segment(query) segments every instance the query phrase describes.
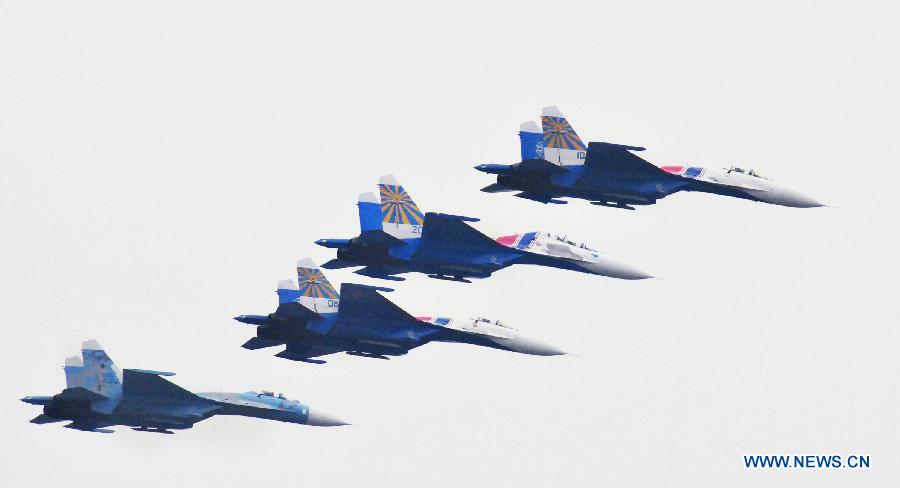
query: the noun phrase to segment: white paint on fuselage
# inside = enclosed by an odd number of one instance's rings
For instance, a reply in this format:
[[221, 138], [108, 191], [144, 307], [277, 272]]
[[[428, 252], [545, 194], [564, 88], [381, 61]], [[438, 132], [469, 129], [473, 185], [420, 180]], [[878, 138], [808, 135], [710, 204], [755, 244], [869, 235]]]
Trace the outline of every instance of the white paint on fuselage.
[[684, 177], [706, 182], [738, 189], [764, 202], [778, 205], [801, 208], [818, 207], [825, 205], [805, 194], [787, 187], [760, 175], [752, 170], [746, 170], [739, 168], [701, 168], [700, 173], [695, 176], [689, 176], [685, 173], [690, 169], [697, 169], [697, 167], [686, 167], [677, 173]]
[[565, 352], [547, 343], [524, 335], [514, 328], [504, 325], [499, 321], [494, 321], [484, 318], [479, 318], [464, 320], [460, 320], [444, 317], [432, 317], [428, 322], [441, 327], [469, 334], [478, 335], [484, 337], [498, 345], [516, 352], [533, 355], [549, 356], [566, 354]]

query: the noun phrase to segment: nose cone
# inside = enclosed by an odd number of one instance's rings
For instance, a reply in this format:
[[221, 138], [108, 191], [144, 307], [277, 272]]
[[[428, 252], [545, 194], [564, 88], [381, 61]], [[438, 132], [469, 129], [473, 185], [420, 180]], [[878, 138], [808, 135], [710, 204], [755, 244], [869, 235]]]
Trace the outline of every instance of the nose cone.
[[525, 354], [543, 356], [554, 356], [567, 354], [566, 352], [548, 343], [532, 338], [525, 336], [518, 336], [511, 339], [504, 340], [501, 344], [510, 350]]
[[801, 192], [783, 187], [778, 187], [769, 191], [759, 192], [747, 191], [761, 200], [768, 203], [797, 208], [812, 208], [825, 206], [825, 204]]
[[782, 190], [782, 197], [783, 202], [782, 205], [798, 208], [811, 208], [824, 206], [824, 204], [813, 198], [803, 193], [792, 190]]
[[635, 267], [609, 258], [600, 258], [599, 262], [587, 262], [581, 263], [582, 267], [589, 272], [614, 278], [629, 280], [639, 280], [652, 278], [655, 277]]
[[307, 425], [328, 427], [349, 425], [351, 425], [329, 414], [310, 408], [307, 421]]

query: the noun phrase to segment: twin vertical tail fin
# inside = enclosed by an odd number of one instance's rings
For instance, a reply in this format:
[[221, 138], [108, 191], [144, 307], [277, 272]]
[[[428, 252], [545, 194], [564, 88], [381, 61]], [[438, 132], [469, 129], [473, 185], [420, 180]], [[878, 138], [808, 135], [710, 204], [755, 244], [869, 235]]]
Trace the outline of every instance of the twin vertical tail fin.
[[372, 192], [367, 192], [359, 195], [358, 204], [359, 219], [361, 232], [374, 231], [378, 231], [382, 230], [382, 217], [379, 200]]
[[531, 121], [521, 123], [519, 133], [521, 148], [521, 157], [522, 161], [533, 159], [544, 159], [544, 154], [543, 135], [540, 129], [535, 122]]
[[560, 165], [583, 165], [586, 157], [587, 148], [570, 124], [556, 106], [549, 106], [542, 109], [543, 150], [544, 158], [552, 163]]
[[279, 304], [286, 303], [290, 303], [296, 301], [300, 296], [298, 285], [291, 279], [287, 279], [278, 281], [278, 287], [277, 292], [279, 299]]
[[89, 340], [82, 343], [82, 358], [75, 356], [66, 359], [64, 367], [67, 388], [80, 387], [108, 397], [116, 396], [122, 392], [122, 373], [96, 340]]
[[[319, 314], [337, 312], [339, 308], [339, 293], [330, 283], [319, 268], [310, 258], [298, 261], [297, 266], [298, 281], [296, 293], [297, 297], [294, 301]], [[279, 289], [279, 298], [281, 303], [281, 283]]]
[[401, 239], [420, 238], [424, 221], [424, 215], [406, 191], [400, 184], [393, 175], [387, 175], [380, 178], [379, 183], [382, 230], [395, 237]]

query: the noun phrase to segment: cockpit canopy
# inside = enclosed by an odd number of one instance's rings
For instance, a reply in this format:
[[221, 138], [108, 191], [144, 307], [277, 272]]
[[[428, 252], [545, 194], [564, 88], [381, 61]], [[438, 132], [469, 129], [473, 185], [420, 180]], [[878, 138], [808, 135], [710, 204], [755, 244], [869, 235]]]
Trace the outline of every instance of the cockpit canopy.
[[546, 233], [545, 235], [548, 237], [564, 243], [569, 245], [575, 247], [591, 251], [597, 251], [587, 246], [583, 243], [577, 243], [567, 239], [567, 236], [551, 235], [553, 234]]
[[734, 172], [743, 174], [754, 177], [765, 179], [769, 179], [756, 171], [752, 169], [745, 169], [733, 166], [728, 169], [728, 173]]
[[483, 324], [490, 324], [506, 328], [510, 328], [497, 319], [493, 321], [487, 318], [481, 317], [473, 319], [473, 325], [478, 326], [476, 325]]
[[282, 399], [286, 399], [286, 397], [282, 394], [284, 393], [278, 393], [277, 396], [274, 392], [265, 390], [262, 390], [261, 392], [257, 394], [257, 397], [264, 397], [262, 396]]

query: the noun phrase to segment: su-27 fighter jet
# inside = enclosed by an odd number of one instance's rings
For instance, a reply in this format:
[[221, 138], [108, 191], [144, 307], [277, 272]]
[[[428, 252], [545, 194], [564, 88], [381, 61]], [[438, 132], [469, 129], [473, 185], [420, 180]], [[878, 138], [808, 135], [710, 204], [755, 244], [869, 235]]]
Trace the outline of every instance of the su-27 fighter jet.
[[492, 239], [467, 224], [479, 219], [431, 212], [423, 214], [407, 192], [391, 174], [379, 179], [380, 201], [371, 193], [360, 194], [358, 203], [361, 234], [353, 239], [323, 239], [316, 241], [317, 245], [337, 249], [337, 258], [322, 265], [325, 269], [365, 266], [355, 273], [370, 277], [398, 281], [404, 279], [394, 275], [411, 272], [425, 273], [431, 278], [468, 282], [467, 278], [486, 278], [496, 271], [515, 264], [527, 264], [551, 267], [629, 280], [652, 278], [647, 273], [607, 257], [583, 244], [577, 244], [568, 239], [541, 232], [531, 232]]
[[269, 392], [221, 393], [192, 393], [163, 378], [175, 373], [134, 369], [119, 370], [96, 340], [89, 340], [82, 344], [82, 358], [75, 356], [65, 360], [66, 389], [53, 396], [28, 396], [20, 400], [26, 403], [43, 406], [43, 413], [30, 421], [37, 424], [71, 421], [65, 427], [85, 431], [112, 433], [107, 427], [117, 425], [131, 426], [133, 430], [171, 434], [171, 429], [189, 429], [196, 423], [215, 415], [236, 415], [318, 426], [331, 426], [348, 425], [332, 416], [313, 409], [306, 405]]
[[298, 262], [297, 269], [299, 285], [291, 280], [282, 280], [278, 286], [279, 306], [275, 312], [268, 315], [242, 315], [234, 318], [238, 321], [257, 326], [257, 335], [242, 346], [250, 350], [283, 345], [287, 347], [275, 356], [292, 360], [317, 364], [326, 362], [315, 357], [342, 352], [352, 355], [382, 359], [406, 354], [412, 349], [434, 341], [464, 343], [528, 354], [545, 356], [566, 354], [557, 348], [522, 335], [517, 330], [486, 319], [459, 320], [443, 317], [413, 317], [380, 294], [391, 289], [346, 283], [341, 285], [340, 295], [310, 258]]
[[519, 191], [515, 196], [544, 203], [568, 203], [559, 197], [586, 199], [596, 205], [634, 210], [630, 205], [651, 205], [659, 199], [680, 191], [693, 191], [711, 193], [785, 206], [803, 208], [824, 206], [823, 204], [806, 195], [778, 184], [754, 171], [735, 167], [724, 169], [705, 168], [688, 165], [656, 166], [633, 154], [645, 148], [602, 142], [590, 142], [587, 147], [560, 111], [553, 105], [542, 110], [542, 130], [533, 122], [526, 122], [520, 125], [521, 162], [516, 164], [482, 164], [474, 167], [479, 171], [497, 175], [497, 182], [481, 190], [490, 193]]

